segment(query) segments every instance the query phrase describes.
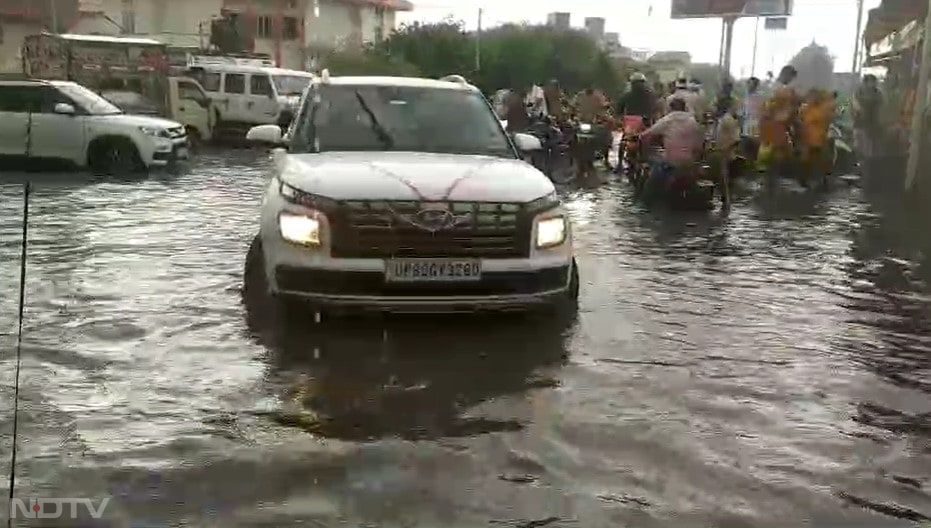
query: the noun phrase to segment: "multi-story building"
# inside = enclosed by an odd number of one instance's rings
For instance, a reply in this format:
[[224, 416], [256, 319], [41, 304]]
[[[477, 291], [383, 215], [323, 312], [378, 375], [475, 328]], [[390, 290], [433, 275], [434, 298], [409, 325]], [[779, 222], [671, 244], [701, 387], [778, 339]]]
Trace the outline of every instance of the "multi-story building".
[[[54, 15], [59, 21], [59, 31], [77, 31], [61, 21], [73, 19], [79, 4], [113, 23], [113, 27], [105, 32], [154, 38], [172, 45], [205, 49], [209, 45], [212, 22], [221, 18], [233, 19], [244, 34], [247, 51], [270, 54], [280, 66], [304, 69], [324, 50], [354, 47], [386, 38], [394, 28], [396, 11], [411, 11], [414, 5], [408, 0], [53, 0], [56, 7]], [[19, 50], [23, 36], [50, 27], [53, 14], [45, 3], [32, 0], [0, 0], [0, 27], [8, 37], [2, 40], [0, 62], [9, 62], [10, 50]], [[15, 22], [18, 27], [11, 31], [7, 22]]]
[[604, 41], [606, 20], [601, 17], [586, 17], [584, 20], [584, 26], [587, 33], [597, 42], [601, 42]]
[[567, 30], [571, 28], [571, 14], [567, 12], [552, 12], [547, 15], [547, 25], [558, 29]]

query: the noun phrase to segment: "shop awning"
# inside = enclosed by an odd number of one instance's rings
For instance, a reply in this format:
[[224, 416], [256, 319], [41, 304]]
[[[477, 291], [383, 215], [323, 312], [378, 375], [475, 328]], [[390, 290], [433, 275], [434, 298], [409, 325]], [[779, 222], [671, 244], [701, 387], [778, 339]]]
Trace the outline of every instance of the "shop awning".
[[864, 39], [868, 48], [894, 33], [901, 30], [911, 22], [917, 20], [923, 20], [927, 14], [928, 2], [916, 0], [883, 0], [880, 7], [870, 10], [864, 34]]

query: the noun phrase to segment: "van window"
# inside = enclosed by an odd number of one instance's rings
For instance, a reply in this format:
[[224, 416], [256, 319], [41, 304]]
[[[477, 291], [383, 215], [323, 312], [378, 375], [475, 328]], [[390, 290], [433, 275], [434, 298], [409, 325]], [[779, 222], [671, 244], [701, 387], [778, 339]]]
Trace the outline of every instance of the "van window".
[[212, 92], [220, 92], [221, 77], [221, 73], [211, 72], [204, 72], [198, 80], [203, 87], [205, 91]]
[[196, 84], [188, 81], [178, 80], [178, 86], [179, 98], [183, 100], [204, 101], [206, 98], [206, 94], [204, 94]]
[[273, 94], [271, 83], [268, 75], [252, 75], [250, 81], [250, 94], [257, 95], [269, 96]]
[[224, 93], [241, 94], [245, 93], [245, 74], [224, 74]]
[[36, 112], [40, 112], [40, 105], [41, 95], [39, 86], [0, 86], [0, 112], [25, 113]]

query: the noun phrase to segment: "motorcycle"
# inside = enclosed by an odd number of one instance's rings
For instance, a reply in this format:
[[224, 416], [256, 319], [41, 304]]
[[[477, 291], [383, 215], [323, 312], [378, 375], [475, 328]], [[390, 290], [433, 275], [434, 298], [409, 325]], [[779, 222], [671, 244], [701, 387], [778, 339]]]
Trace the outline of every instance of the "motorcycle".
[[631, 174], [636, 174], [641, 168], [641, 148], [638, 135], [647, 128], [647, 124], [642, 116], [637, 116], [625, 115], [623, 117], [621, 131], [622, 135], [621, 150], [619, 157], [618, 172], [622, 170], [625, 164], [628, 171], [628, 179], [631, 180]]
[[571, 180], [570, 139], [561, 128], [555, 125], [549, 117], [534, 118], [526, 132], [540, 139], [543, 149], [532, 154], [529, 160], [534, 166], [546, 175], [553, 181], [559, 183], [564, 183]]
[[652, 155], [645, 158], [642, 169], [635, 176], [634, 184], [636, 196], [648, 205], [659, 202], [674, 210], [705, 211], [713, 208], [716, 184], [714, 179], [710, 174], [710, 167], [702, 161], [697, 162], [689, 166], [677, 168], [673, 168], [664, 185], [651, 186], [650, 177], [654, 164], [661, 163], [663, 148], [652, 148]]
[[[573, 128], [573, 136], [571, 142], [571, 157], [577, 178], [584, 179], [596, 175], [595, 167], [598, 162], [604, 163], [607, 155], [606, 141], [605, 137], [607, 130], [603, 125], [581, 122], [577, 122]], [[607, 139], [607, 146], [610, 146], [610, 139]]]

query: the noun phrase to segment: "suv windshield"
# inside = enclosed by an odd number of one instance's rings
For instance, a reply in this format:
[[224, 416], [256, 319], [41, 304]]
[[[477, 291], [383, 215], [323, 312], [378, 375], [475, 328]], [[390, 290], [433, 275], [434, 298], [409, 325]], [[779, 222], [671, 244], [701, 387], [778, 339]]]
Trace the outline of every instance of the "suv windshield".
[[102, 97], [95, 93], [79, 85], [69, 84], [55, 85], [59, 91], [71, 99], [79, 106], [88, 113], [92, 115], [110, 115], [123, 113], [119, 108]]
[[516, 156], [496, 117], [479, 92], [455, 89], [359, 85], [323, 85], [309, 95], [310, 102], [302, 108], [290, 148], [292, 152], [363, 151], [400, 151], [484, 155], [512, 158]]
[[278, 95], [285, 96], [300, 95], [303, 91], [310, 83], [312, 79], [308, 77], [298, 76], [274, 75], [272, 78]]

